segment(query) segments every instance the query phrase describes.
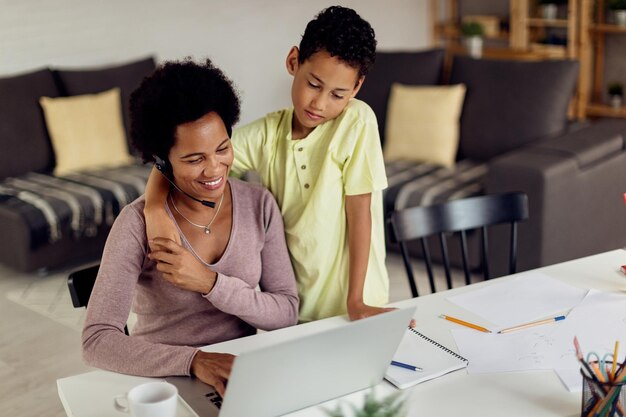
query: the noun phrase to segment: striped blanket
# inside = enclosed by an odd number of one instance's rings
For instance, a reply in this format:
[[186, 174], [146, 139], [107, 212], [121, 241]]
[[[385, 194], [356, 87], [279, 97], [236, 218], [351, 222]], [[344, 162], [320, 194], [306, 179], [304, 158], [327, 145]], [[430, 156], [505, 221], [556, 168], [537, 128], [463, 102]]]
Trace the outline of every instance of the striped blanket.
[[442, 203], [453, 200], [483, 194], [484, 190], [483, 182], [487, 171], [487, 164], [466, 160], [461, 160], [452, 168], [446, 168], [426, 163], [399, 161], [386, 162], [386, 171], [389, 185], [384, 194], [384, 204], [387, 217], [394, 211], [416, 206], [425, 206]]
[[135, 165], [86, 171], [59, 177], [35, 173], [29, 173], [23, 176], [6, 178], [0, 182], [0, 209], [17, 212], [29, 228], [31, 236], [31, 250], [70, 236], [76, 239], [85, 236], [95, 236], [100, 226], [105, 225], [110, 226], [123, 207], [143, 194], [151, 166]]
[[[143, 165], [130, 165], [121, 167], [87, 171], [59, 177], [35, 173], [0, 180], [0, 210], [18, 212], [31, 232], [31, 250], [67, 237], [77, 238], [95, 236], [100, 225], [110, 226], [122, 208], [142, 194], [151, 168]], [[401, 161], [387, 162], [386, 169], [389, 185], [384, 194], [385, 210], [387, 217], [392, 211], [418, 205], [430, 205], [483, 193], [483, 181], [487, 168], [485, 164], [465, 160], [459, 162], [451, 169], [428, 164]]]

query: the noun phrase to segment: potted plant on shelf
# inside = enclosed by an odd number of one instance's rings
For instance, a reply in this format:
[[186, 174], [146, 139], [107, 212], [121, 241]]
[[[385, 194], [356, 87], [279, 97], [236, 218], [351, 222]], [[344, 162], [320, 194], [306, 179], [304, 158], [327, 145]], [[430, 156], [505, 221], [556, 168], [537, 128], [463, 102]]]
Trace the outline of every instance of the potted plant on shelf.
[[615, 23], [620, 26], [626, 26], [626, 0], [610, 0], [608, 4], [610, 10], [612, 10]]
[[623, 103], [623, 83], [615, 82], [608, 85], [608, 92], [610, 99], [611, 107], [617, 110], [620, 109]]
[[465, 45], [470, 56], [474, 58], [482, 58], [483, 40], [484, 30], [482, 25], [477, 22], [466, 22], [461, 25], [461, 33], [464, 39]]
[[558, 6], [559, 0], [540, 0], [539, 3], [540, 4], [541, 16], [543, 19], [552, 20], [556, 19], [557, 17]]

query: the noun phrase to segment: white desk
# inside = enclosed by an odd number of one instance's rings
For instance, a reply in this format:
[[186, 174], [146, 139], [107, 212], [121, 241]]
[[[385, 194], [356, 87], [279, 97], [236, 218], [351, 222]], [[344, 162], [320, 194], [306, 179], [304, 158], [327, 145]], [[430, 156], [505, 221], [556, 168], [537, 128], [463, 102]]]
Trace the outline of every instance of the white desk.
[[[404, 390], [409, 400], [409, 416], [421, 415], [442, 416], [560, 416], [580, 416], [581, 393], [568, 393], [553, 371], [541, 371], [471, 375], [462, 370]], [[57, 380], [57, 384], [60, 398], [69, 417], [96, 417], [117, 415], [112, 406], [112, 396], [125, 392], [133, 386], [149, 379], [124, 375], [103, 371], [96, 371]], [[551, 277], [582, 288], [594, 288], [607, 291], [623, 291], [626, 295], [626, 277], [618, 269], [620, 265], [626, 265], [626, 250], [617, 250], [539, 269]], [[447, 296], [488, 285], [495, 281], [489, 281], [400, 302], [396, 306], [417, 306], [416, 319], [421, 330], [439, 342], [451, 348], [456, 346], [449, 330], [454, 324], [437, 318], [442, 312], [463, 317], [478, 324], [490, 324], [447, 301]], [[345, 318], [336, 317], [316, 322], [239, 339], [210, 346], [204, 350], [238, 353], [272, 343], [344, 324]], [[334, 408], [336, 404], [358, 403], [364, 393], [359, 392], [322, 404], [327, 408]], [[320, 407], [315, 406], [288, 415], [294, 417], [328, 417]], [[385, 395], [396, 389], [385, 381], [376, 386], [376, 395]], [[196, 416], [193, 412], [180, 405], [178, 417]]]

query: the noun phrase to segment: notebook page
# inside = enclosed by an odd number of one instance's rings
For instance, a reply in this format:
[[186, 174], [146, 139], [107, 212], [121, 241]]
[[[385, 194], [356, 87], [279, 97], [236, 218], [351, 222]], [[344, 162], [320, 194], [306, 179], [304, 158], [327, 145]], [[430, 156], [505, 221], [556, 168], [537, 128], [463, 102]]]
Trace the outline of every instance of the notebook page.
[[436, 378], [447, 373], [466, 367], [468, 363], [466, 359], [414, 329], [407, 329], [405, 334], [394, 356], [394, 360], [400, 362], [416, 366], [422, 368], [422, 372], [410, 370], [395, 366], [389, 366], [385, 374], [385, 378], [390, 382], [399, 388], [403, 389], [431, 379]]

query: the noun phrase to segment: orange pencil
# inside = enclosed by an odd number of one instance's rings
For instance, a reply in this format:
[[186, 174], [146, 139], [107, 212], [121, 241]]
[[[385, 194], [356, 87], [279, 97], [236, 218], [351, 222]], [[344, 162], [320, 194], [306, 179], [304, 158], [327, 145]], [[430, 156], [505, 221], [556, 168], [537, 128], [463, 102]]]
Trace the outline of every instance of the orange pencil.
[[451, 321], [464, 326], [480, 331], [488, 333], [492, 332], [487, 328], [470, 323], [453, 317], [445, 315], [440, 315], [440, 317], [446, 320]]
[[614, 350], [612, 367], [611, 372], [611, 381], [615, 381], [616, 375], [617, 377], [616, 372], [617, 358], [619, 346], [619, 341], [616, 341], [615, 344]]

